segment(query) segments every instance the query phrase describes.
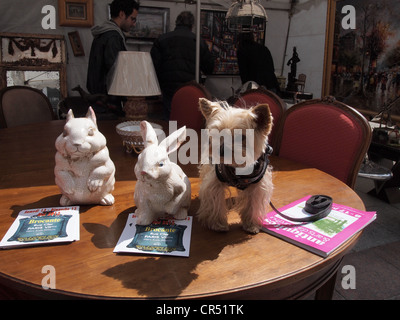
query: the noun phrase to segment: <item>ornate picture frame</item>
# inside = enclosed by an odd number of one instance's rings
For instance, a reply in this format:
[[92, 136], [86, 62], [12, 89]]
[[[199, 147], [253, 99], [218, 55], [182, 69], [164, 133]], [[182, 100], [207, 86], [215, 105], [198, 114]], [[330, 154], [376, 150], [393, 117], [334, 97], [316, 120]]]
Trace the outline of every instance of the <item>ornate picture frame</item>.
[[46, 89], [48, 98], [55, 109], [61, 97], [68, 97], [66, 74], [66, 45], [64, 35], [36, 34], [14, 33], [0, 33], [0, 89], [10, 86], [17, 85], [26, 85], [41, 90]]
[[93, 0], [58, 0], [59, 20], [60, 26], [87, 27], [92, 27], [94, 22], [93, 7]]
[[[397, 23], [399, 17], [400, 3], [396, 0], [367, 0], [363, 1], [351, 0], [328, 0], [327, 24], [323, 84], [322, 96], [330, 95], [335, 96], [338, 100], [358, 109], [365, 115], [374, 116], [380, 113], [389, 111], [393, 119], [400, 119], [400, 29]], [[349, 23], [351, 18], [356, 25], [353, 29]], [[354, 11], [353, 16], [349, 9]]]

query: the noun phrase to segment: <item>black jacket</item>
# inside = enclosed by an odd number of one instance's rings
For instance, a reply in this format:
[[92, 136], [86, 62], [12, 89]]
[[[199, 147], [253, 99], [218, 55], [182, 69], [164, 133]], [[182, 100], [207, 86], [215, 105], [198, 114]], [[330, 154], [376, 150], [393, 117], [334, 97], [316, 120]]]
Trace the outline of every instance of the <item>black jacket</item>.
[[91, 46], [86, 87], [91, 94], [107, 94], [107, 75], [117, 58], [119, 51], [126, 51], [125, 39], [122, 32], [116, 24], [112, 21], [106, 21], [103, 25], [92, 28], [92, 32], [94, 39]]
[[254, 81], [258, 84], [264, 86], [269, 90], [273, 90], [279, 92], [279, 84], [274, 72], [274, 65], [272, 56], [268, 48], [258, 43], [254, 42], [253, 43], [239, 46], [237, 53], [238, 63], [241, 79], [243, 84], [248, 81]]
[[[196, 49], [196, 35], [187, 27], [181, 26], [177, 26], [174, 31], [162, 35], [155, 41], [151, 50], [151, 54], [161, 88], [164, 95], [172, 96], [177, 89], [185, 83], [195, 79]], [[200, 47], [200, 69], [203, 73], [208, 74], [212, 72], [214, 67], [214, 59], [209, 50], [205, 42], [201, 40]]]

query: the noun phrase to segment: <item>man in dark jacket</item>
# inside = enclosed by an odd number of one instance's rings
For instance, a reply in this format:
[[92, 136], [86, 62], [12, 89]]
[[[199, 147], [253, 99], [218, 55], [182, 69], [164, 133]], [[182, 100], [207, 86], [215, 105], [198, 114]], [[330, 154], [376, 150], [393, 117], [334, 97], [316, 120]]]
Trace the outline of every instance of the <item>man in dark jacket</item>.
[[255, 81], [258, 85], [263, 86], [276, 93], [280, 92], [279, 84], [276, 77], [273, 59], [269, 49], [265, 46], [254, 41], [253, 33], [249, 32], [250, 33], [240, 33], [238, 40], [239, 40], [237, 53], [238, 63], [241, 79], [243, 84], [249, 81]]
[[[196, 37], [192, 30], [194, 22], [194, 17], [192, 13], [188, 11], [184, 11], [179, 14], [175, 22], [176, 26], [175, 30], [171, 32], [162, 35], [155, 41], [151, 50], [151, 54], [156, 71], [163, 96], [165, 116], [167, 121], [169, 118], [171, 107], [171, 102], [173, 95], [178, 88], [187, 82], [195, 80], [196, 68]], [[200, 47], [200, 69], [203, 73], [208, 74], [212, 72], [214, 67], [214, 59], [209, 50], [205, 42], [201, 40]]]
[[136, 19], [140, 5], [135, 0], [114, 0], [110, 6], [111, 19], [98, 26], [93, 27], [91, 31], [94, 37], [90, 52], [89, 62], [86, 87], [91, 94], [107, 94], [107, 76], [109, 71], [117, 58], [119, 52], [127, 50], [123, 31], [128, 32], [136, 23]]

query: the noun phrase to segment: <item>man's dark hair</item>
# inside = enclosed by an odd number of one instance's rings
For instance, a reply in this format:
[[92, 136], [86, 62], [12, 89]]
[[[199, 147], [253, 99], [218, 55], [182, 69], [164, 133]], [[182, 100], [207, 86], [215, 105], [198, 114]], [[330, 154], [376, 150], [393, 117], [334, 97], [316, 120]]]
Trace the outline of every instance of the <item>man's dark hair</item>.
[[135, 8], [138, 12], [139, 10], [140, 3], [135, 1], [136, 0], [115, 0], [111, 3], [110, 8], [110, 14], [112, 18], [114, 18], [118, 16], [121, 10], [122, 11], [124, 12], [126, 16], [130, 16]]
[[194, 23], [194, 18], [193, 14], [189, 11], [183, 11], [177, 17], [175, 22], [176, 26], [185, 26], [190, 28], [191, 29], [193, 27]]

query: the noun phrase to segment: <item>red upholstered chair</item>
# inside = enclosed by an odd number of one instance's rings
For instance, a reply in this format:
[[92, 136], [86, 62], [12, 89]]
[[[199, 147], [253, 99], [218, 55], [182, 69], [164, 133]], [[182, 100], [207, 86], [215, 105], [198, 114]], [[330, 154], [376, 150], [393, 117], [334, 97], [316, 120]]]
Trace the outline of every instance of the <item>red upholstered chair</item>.
[[355, 109], [337, 101], [332, 97], [328, 97], [322, 100], [318, 99], [306, 101], [295, 105], [285, 112], [282, 125], [279, 132], [276, 154], [280, 157], [296, 161], [321, 170], [337, 178], [353, 188], [361, 164], [370, 145], [372, 133], [367, 120]]
[[281, 98], [274, 93], [265, 89], [259, 88], [257, 89], [251, 89], [241, 94], [241, 95], [234, 103], [235, 106], [242, 108], [249, 108], [255, 106], [259, 104], [268, 104], [273, 117], [273, 127], [271, 133], [269, 137], [269, 144], [274, 148], [275, 148], [278, 128], [284, 112], [286, 108], [285, 104]]
[[31, 123], [54, 120], [55, 116], [49, 100], [40, 90], [24, 86], [13, 86], [5, 88], [0, 91], [0, 127], [13, 127]]
[[205, 87], [201, 85], [194, 81], [193, 81], [186, 84], [177, 90], [172, 98], [171, 107], [170, 121], [177, 121], [177, 127], [179, 128], [185, 125], [187, 128], [191, 128], [195, 130], [199, 130], [203, 128], [205, 124], [205, 120], [199, 109], [199, 98], [206, 98], [211, 100], [211, 94], [207, 91]]

